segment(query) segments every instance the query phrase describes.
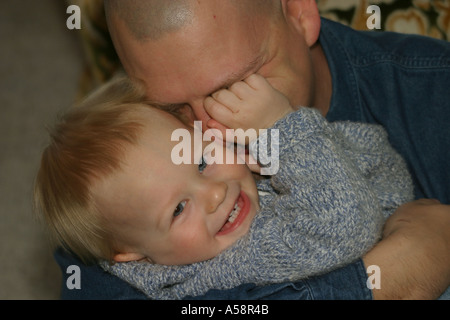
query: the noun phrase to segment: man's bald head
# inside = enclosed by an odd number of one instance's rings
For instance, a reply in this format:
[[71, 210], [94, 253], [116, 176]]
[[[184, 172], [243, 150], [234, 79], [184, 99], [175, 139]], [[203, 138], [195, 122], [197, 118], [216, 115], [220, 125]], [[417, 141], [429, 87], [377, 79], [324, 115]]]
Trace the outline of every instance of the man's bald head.
[[[118, 18], [123, 21], [132, 35], [139, 41], [152, 40], [157, 40], [167, 33], [175, 32], [188, 25], [195, 19], [195, 11], [198, 4], [197, 0], [105, 0], [104, 3], [106, 15], [110, 29], [112, 29], [112, 20]], [[237, 12], [242, 14], [247, 18], [262, 14], [269, 15], [274, 15], [275, 12], [279, 12], [280, 5], [278, 0], [219, 0], [223, 2], [227, 1], [237, 8]]]
[[113, 18], [118, 18], [124, 21], [131, 34], [138, 40], [145, 40], [149, 39], [156, 40], [166, 33], [176, 31], [188, 24], [192, 21], [193, 17], [192, 1], [186, 0], [104, 0], [105, 10], [109, 25]]
[[[315, 0], [104, 0], [109, 30], [117, 53], [128, 76], [143, 83], [149, 100], [163, 107], [191, 106], [197, 120], [202, 120], [205, 127], [211, 118], [204, 108], [204, 99], [213, 93], [245, 78], [254, 73], [258, 73], [267, 79], [273, 87], [287, 96], [293, 105], [323, 105], [324, 110], [328, 108], [331, 95], [331, 82], [326, 58], [317, 42], [320, 30], [320, 17]], [[324, 84], [323, 77], [328, 81]]]

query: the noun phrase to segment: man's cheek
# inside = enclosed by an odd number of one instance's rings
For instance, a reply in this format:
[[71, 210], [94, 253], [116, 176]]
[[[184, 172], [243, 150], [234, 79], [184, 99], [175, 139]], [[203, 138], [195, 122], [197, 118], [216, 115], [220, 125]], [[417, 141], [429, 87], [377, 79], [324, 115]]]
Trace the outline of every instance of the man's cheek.
[[288, 88], [284, 84], [286, 81], [283, 79], [279, 77], [268, 77], [266, 79], [271, 86], [286, 96], [289, 97], [289, 92]]

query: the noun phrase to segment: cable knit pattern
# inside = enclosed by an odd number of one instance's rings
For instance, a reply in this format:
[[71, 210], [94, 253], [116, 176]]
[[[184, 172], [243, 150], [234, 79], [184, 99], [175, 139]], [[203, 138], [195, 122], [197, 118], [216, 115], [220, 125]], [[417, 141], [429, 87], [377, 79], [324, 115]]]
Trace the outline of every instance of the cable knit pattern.
[[185, 266], [164, 266], [141, 262], [118, 263], [113, 265], [102, 263], [103, 268], [133, 285], [153, 299], [180, 299], [187, 296], [199, 296], [211, 289], [229, 289], [245, 283], [264, 284], [299, 280], [303, 278], [327, 272], [358, 259], [379, 240], [384, 221], [399, 205], [413, 199], [413, 186], [404, 162], [388, 143], [387, 136], [382, 128], [375, 125], [345, 122], [329, 123], [315, 110], [310, 108], [301, 108], [278, 122], [250, 146], [252, 154], [267, 156], [260, 161], [268, 164], [273, 145], [262, 143], [276, 129], [279, 133], [279, 143], [276, 148], [279, 152], [279, 170], [272, 178], [257, 182], [260, 195], [261, 211], [257, 214], [247, 235], [213, 259]]

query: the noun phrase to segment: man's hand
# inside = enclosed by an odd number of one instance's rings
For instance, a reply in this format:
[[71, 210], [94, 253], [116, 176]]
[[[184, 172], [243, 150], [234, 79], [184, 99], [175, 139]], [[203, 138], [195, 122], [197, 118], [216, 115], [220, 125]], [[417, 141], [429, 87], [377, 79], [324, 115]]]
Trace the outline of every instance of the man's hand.
[[270, 128], [275, 122], [294, 110], [285, 96], [270, 85], [265, 78], [257, 74], [253, 74], [244, 80], [233, 84], [230, 88], [217, 91], [205, 99], [204, 104], [205, 109], [214, 121], [209, 122], [209, 126], [215, 126], [217, 122], [229, 128], [246, 130], [251, 128], [256, 130], [261, 129]]
[[380, 266], [381, 276], [381, 289], [373, 289], [373, 295], [375, 299], [437, 299], [450, 284], [450, 205], [441, 205], [438, 201], [422, 199], [402, 205], [387, 221], [384, 229], [383, 240], [372, 249], [363, 259], [366, 266], [375, 265]]

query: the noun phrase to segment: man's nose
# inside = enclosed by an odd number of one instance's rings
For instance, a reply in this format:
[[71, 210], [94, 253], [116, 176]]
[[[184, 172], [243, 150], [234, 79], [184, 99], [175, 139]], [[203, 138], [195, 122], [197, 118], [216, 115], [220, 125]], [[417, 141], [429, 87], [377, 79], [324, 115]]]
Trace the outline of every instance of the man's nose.
[[223, 202], [225, 199], [227, 193], [228, 187], [226, 183], [221, 181], [222, 182], [209, 182], [204, 184], [201, 191], [200, 197], [202, 197], [202, 202], [204, 206], [206, 213], [214, 213]]

